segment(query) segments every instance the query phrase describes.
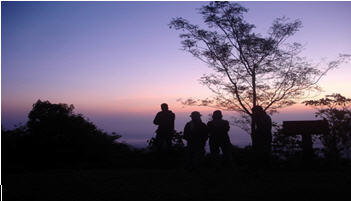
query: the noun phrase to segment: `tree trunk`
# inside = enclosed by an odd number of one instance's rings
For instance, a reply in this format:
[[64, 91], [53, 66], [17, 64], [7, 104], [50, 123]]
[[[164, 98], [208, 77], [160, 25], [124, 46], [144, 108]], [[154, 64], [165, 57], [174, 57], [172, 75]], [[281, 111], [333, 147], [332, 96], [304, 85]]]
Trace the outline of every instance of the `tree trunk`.
[[256, 143], [254, 142], [256, 142], [255, 137], [255, 125], [254, 121], [255, 123], [254, 119], [254, 115], [252, 115], [251, 118], [251, 136], [252, 146], [253, 148], [256, 147]]
[[[256, 106], [257, 102], [256, 85], [256, 76], [255, 72], [257, 65], [255, 64], [253, 65], [252, 76], [252, 81], [253, 97], [252, 101], [253, 109]], [[251, 133], [252, 147], [254, 148], [256, 147], [255, 138], [255, 116], [252, 109], [251, 124]]]

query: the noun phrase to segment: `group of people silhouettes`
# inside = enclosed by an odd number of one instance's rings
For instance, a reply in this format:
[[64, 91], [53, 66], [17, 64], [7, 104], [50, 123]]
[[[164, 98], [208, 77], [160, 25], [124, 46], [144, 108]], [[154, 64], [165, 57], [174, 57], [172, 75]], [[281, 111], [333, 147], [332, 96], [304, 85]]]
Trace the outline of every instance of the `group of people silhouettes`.
[[[187, 142], [188, 167], [192, 169], [197, 169], [200, 165], [203, 158], [206, 152], [205, 148], [207, 140], [209, 141], [209, 147], [211, 155], [215, 162], [215, 166], [219, 165], [219, 158], [220, 150], [222, 151], [226, 164], [232, 167], [232, 145], [228, 133], [230, 129], [229, 121], [223, 120], [223, 116], [221, 110], [215, 110], [212, 115], [212, 119], [206, 124], [202, 122], [201, 115], [198, 111], [193, 111], [190, 116], [192, 121], [187, 122], [184, 128], [183, 137]], [[253, 144], [255, 145], [257, 154], [261, 161], [268, 161], [270, 157], [272, 136], [271, 132], [272, 124], [271, 118], [264, 111], [261, 106], [255, 106], [252, 110], [254, 115], [255, 135], [253, 139]], [[163, 103], [161, 106], [161, 111], [158, 112], [153, 122], [159, 127], [156, 131], [156, 146], [158, 151], [164, 151], [169, 149], [172, 145], [172, 137], [175, 131], [174, 128], [175, 114], [169, 109], [167, 104]]]

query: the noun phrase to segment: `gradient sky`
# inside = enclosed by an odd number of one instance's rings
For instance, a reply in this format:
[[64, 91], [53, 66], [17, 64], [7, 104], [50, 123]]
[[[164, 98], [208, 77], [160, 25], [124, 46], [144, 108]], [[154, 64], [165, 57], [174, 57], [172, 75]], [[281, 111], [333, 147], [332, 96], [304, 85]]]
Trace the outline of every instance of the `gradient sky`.
[[[175, 100], [179, 98], [195, 97], [204, 98], [211, 94], [207, 88], [199, 84], [198, 80], [204, 73], [211, 72], [206, 66], [188, 53], [182, 51], [177, 31], [169, 29], [168, 24], [173, 17], [181, 16], [195, 23], [201, 23], [201, 17], [196, 10], [207, 2], [1, 2], [1, 27], [2, 32], [1, 59], [1, 124], [6, 128], [11, 128], [16, 124], [26, 122], [26, 117], [36, 99], [47, 100], [53, 103], [63, 103], [74, 104], [77, 113], [82, 113], [99, 127], [107, 131], [115, 131], [123, 135], [123, 139], [129, 142], [145, 142], [145, 138], [151, 137], [156, 127], [151, 123], [162, 102], [167, 102], [177, 116], [176, 126], [179, 131], [189, 119], [189, 112], [196, 109], [202, 111], [204, 121], [213, 109], [203, 108], [183, 107]], [[302, 55], [316, 62], [335, 59], [339, 53], [351, 53], [351, 2], [240, 2], [249, 9], [246, 19], [257, 26], [256, 30], [265, 33], [275, 17], [285, 16], [294, 19], [302, 19], [303, 27], [291, 40], [305, 44], [305, 50]], [[350, 79], [351, 71], [350, 64], [344, 64], [324, 77], [320, 84], [325, 91], [321, 95], [337, 92], [351, 98], [351, 88]], [[276, 120], [309, 119], [313, 118], [313, 112], [307, 108], [298, 105], [286, 109], [272, 119]], [[232, 142], [236, 144], [248, 143], [248, 136], [238, 129], [233, 127], [231, 132]], [[229, 119], [232, 114], [228, 112], [225, 117]], [[131, 125], [136, 122], [137, 127]]]

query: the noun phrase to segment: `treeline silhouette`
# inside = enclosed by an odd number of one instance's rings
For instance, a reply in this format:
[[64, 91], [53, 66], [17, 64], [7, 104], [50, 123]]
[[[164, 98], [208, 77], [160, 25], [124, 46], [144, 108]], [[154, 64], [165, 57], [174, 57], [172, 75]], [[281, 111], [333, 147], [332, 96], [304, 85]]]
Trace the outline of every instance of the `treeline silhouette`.
[[38, 100], [34, 105], [28, 116], [28, 122], [23, 126], [18, 127], [13, 130], [2, 130], [3, 150], [3, 158], [5, 169], [14, 168], [27, 168], [32, 169], [52, 167], [75, 167], [93, 164], [96, 166], [102, 163], [107, 163], [113, 158], [118, 158], [122, 154], [131, 150], [126, 144], [115, 142], [121, 136], [114, 133], [108, 133], [97, 128], [93, 123], [89, 121], [80, 114], [74, 114], [74, 105], [60, 104], [53, 104], [48, 101], [44, 101]]
[[[186, 147], [183, 141], [183, 132], [175, 132], [172, 138], [172, 142], [171, 149], [164, 153], [155, 152], [155, 137], [148, 140], [149, 145], [147, 148], [139, 149], [134, 148], [127, 144], [117, 141], [121, 136], [115, 133], [108, 133], [98, 128], [91, 122], [81, 114], [75, 114], [73, 105], [61, 104], [54, 104], [47, 101], [38, 100], [34, 105], [28, 116], [28, 122], [24, 125], [11, 130], [2, 129], [2, 159], [4, 171], [17, 171], [38, 170], [52, 168], [69, 168], [73, 169], [92, 168], [123, 168], [127, 167], [144, 168], [176, 168], [181, 167], [185, 164]], [[301, 160], [301, 143], [297, 136], [284, 136], [279, 126], [275, 124], [276, 130], [273, 135], [272, 149], [274, 158], [273, 163], [273, 167], [299, 167]], [[244, 169], [254, 167], [255, 161], [251, 147], [240, 148], [233, 145], [232, 149], [233, 161], [236, 166]], [[317, 154], [314, 159], [316, 165], [324, 168], [332, 166], [336, 164], [343, 165], [349, 164], [349, 160], [342, 157], [338, 157], [337, 161], [324, 158]], [[211, 167], [210, 157], [206, 156], [204, 166]]]

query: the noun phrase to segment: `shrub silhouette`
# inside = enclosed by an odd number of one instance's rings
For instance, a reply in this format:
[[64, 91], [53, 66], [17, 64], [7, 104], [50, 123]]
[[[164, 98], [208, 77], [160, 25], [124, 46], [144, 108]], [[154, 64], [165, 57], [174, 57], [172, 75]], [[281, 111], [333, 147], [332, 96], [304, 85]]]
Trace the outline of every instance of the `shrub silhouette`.
[[275, 156], [281, 159], [289, 160], [295, 157], [299, 156], [300, 152], [302, 152], [301, 137], [297, 135], [286, 135], [283, 131], [282, 125], [279, 125], [275, 123], [274, 126], [273, 138], [272, 143], [272, 151]]
[[143, 159], [141, 159], [148, 167], [169, 168], [175, 168], [183, 166], [185, 161], [186, 148], [185, 145], [183, 141], [183, 134], [184, 133], [175, 131], [172, 135], [171, 145], [170, 149], [166, 150], [159, 150], [158, 146], [159, 146], [156, 140], [156, 137], [153, 137], [148, 140], [147, 141], [148, 145], [147, 147], [144, 151], [144, 155]]
[[[174, 151], [184, 151], [185, 147], [185, 145], [183, 141], [183, 132], [179, 132], [175, 131], [174, 132], [172, 136], [171, 145], [171, 149]], [[156, 150], [157, 142], [155, 137], [153, 137], [147, 141], [148, 145], [148, 149], [152, 151]]]
[[26, 125], [15, 129], [11, 131], [3, 131], [4, 149], [7, 161], [23, 165], [26, 164], [35, 168], [42, 167], [57, 167], [66, 166], [89, 165], [101, 165], [113, 161], [116, 156], [122, 154], [119, 152], [125, 152], [130, 151], [128, 146], [124, 144], [115, 141], [122, 136], [112, 133], [107, 133], [97, 128], [94, 124], [83, 117], [83, 115], [74, 113], [74, 106], [65, 104], [53, 104], [48, 101], [44, 101], [38, 100], [34, 105], [28, 116], [29, 119]]

